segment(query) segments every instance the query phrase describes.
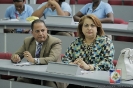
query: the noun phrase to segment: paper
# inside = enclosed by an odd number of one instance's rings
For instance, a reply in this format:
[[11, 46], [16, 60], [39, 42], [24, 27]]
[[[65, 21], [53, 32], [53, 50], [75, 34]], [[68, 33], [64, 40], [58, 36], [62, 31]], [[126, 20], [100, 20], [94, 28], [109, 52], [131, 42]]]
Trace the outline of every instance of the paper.
[[20, 21], [17, 19], [11, 19], [8, 21]]
[[84, 71], [86, 70], [82, 71], [81, 72], [82, 75], [92, 73], [95, 71]]
[[32, 64], [29, 62], [25, 62], [21, 63], [13, 64], [16, 66], [30, 66]]

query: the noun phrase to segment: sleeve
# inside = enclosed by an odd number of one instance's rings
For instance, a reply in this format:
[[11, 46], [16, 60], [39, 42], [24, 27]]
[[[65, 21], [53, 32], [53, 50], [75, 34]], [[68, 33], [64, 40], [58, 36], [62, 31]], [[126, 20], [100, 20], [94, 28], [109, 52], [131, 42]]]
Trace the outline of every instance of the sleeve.
[[111, 69], [114, 69], [113, 61], [114, 57], [114, 52], [115, 52], [113, 43], [112, 42], [108, 37], [107, 40], [103, 42], [102, 51], [101, 52], [100, 59], [99, 63], [95, 64], [94, 66], [95, 70], [98, 70], [107, 71]]
[[70, 15], [72, 15], [72, 11], [70, 5], [67, 3], [63, 3], [62, 6], [61, 6], [63, 11], [66, 11], [70, 13]]
[[88, 8], [89, 10], [89, 5], [87, 4], [81, 8], [80, 11], [82, 14], [86, 15], [87, 13]]
[[74, 49], [75, 42], [72, 42], [66, 51], [64, 57], [62, 58], [62, 62], [67, 63], [67, 64], [71, 62], [74, 62], [75, 61], [73, 57]]
[[14, 53], [19, 55], [22, 60], [24, 56], [23, 57], [23, 53], [26, 49], [25, 48], [26, 44], [25, 43], [25, 39], [24, 42], [22, 46]]
[[48, 62], [53, 61], [51, 62], [55, 62], [61, 57], [61, 53], [62, 47], [61, 48], [62, 43], [60, 39], [56, 39], [51, 46], [49, 54], [49, 56], [43, 58], [39, 58], [40, 64], [48, 64]]
[[5, 18], [9, 18], [10, 20], [10, 11], [9, 6], [6, 10], [5, 14]]
[[108, 2], [105, 6], [105, 11], [106, 15], [109, 13], [113, 13], [113, 11], [111, 5], [109, 5]]
[[29, 13], [28, 17], [31, 16], [34, 10], [33, 9], [30, 5], [29, 7], [28, 12]]

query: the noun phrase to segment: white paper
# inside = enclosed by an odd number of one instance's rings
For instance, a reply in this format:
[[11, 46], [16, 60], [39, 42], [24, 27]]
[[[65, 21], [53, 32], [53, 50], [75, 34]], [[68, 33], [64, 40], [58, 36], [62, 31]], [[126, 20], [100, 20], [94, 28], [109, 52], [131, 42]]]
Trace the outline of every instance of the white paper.
[[10, 19], [10, 21], [20, 21], [17, 19]]
[[24, 62], [15, 64], [13, 65], [17, 66], [28, 66], [32, 64], [29, 62]]

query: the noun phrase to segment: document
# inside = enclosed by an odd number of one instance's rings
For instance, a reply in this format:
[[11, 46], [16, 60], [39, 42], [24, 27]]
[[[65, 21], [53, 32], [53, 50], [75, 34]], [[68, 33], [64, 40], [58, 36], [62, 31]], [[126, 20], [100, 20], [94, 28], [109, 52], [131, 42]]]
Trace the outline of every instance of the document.
[[30, 66], [32, 64], [29, 62], [24, 62], [20, 63], [14, 64], [14, 66]]

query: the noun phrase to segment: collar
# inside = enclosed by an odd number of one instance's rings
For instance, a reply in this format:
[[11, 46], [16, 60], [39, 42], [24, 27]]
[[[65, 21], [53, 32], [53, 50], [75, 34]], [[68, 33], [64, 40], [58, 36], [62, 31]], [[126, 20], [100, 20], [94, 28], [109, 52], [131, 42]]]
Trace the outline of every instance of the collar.
[[[40, 43], [36, 41], [35, 40], [36, 44], [37, 45]], [[41, 44], [43, 45], [43, 41]]]
[[[100, 1], [100, 3], [96, 9], [93, 11], [100, 9], [102, 6], [104, 2], [102, 1]], [[89, 8], [92, 12], [92, 10], [93, 4], [92, 2]]]

